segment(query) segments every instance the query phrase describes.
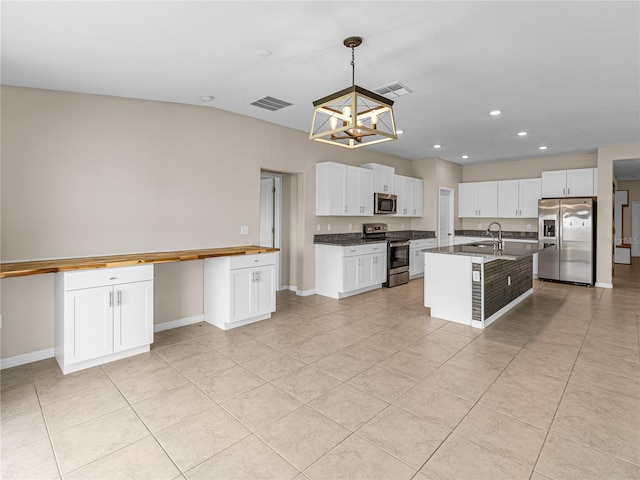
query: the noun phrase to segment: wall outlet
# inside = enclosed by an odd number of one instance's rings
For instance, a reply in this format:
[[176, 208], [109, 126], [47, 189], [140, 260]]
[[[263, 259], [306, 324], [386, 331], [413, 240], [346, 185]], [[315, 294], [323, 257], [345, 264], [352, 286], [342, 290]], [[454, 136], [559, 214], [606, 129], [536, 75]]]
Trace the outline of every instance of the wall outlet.
[[482, 229], [482, 223], [478, 223], [478, 227], [476, 228], [481, 229]]
[[401, 225], [401, 229], [403, 229], [404, 231], [405, 225], [403, 222]]
[[472, 274], [472, 281], [477, 282], [481, 281], [480, 280], [480, 272], [478, 271], [473, 271]]
[[329, 231], [329, 233], [332, 229], [332, 227], [330, 223], [328, 224], [327, 225], [327, 231]]
[[531, 230], [531, 224], [526, 224], [526, 228], [527, 230]]
[[2, 314], [0, 314], [0, 328], [2, 328]]
[[317, 231], [320, 232], [321, 230], [321, 224], [317, 224]]
[[350, 224], [348, 224], [348, 230], [351, 231], [352, 231], [353, 226], [350, 222]]
[[511, 284], [511, 276], [508, 276], [507, 281], [508, 279], [508, 286], [512, 285]]
[[240, 234], [243, 235], [248, 235], [249, 233], [249, 226], [244, 225], [246, 226], [241, 226], [240, 230]]

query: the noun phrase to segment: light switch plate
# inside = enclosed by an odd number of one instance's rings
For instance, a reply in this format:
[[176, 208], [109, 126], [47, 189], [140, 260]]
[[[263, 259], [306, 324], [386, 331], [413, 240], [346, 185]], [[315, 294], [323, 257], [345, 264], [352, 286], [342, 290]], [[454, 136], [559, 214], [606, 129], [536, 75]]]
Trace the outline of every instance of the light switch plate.
[[330, 223], [328, 224], [327, 225], [327, 231], [331, 231], [332, 229], [332, 227]]
[[526, 228], [527, 230], [531, 230], [531, 224], [526, 224]]
[[479, 282], [480, 280], [480, 272], [478, 271], [473, 271], [472, 274], [472, 280], [475, 282]]
[[244, 225], [246, 226], [241, 226], [241, 227], [240, 231], [241, 235], [248, 235], [249, 233], [249, 226]]
[[321, 230], [321, 224], [317, 224], [317, 231], [320, 232]]

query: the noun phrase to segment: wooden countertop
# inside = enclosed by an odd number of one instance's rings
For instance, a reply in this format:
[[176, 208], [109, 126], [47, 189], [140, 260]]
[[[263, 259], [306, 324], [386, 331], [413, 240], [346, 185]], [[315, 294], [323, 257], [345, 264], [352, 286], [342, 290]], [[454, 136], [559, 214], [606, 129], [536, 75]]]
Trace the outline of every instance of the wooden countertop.
[[94, 257], [85, 257], [62, 259], [31, 261], [7, 263], [0, 263], [0, 278], [8, 278], [40, 274], [101, 268], [116, 267], [197, 260], [214, 257], [244, 255], [272, 252], [276, 252], [280, 249], [250, 245], [250, 246], [227, 247], [207, 249], [147, 253], [129, 254]]

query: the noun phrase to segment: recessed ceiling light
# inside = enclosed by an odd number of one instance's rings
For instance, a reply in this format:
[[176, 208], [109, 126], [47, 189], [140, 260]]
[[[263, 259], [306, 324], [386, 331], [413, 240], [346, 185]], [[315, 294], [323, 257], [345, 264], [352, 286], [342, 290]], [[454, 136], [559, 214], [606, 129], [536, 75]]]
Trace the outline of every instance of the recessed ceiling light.
[[442, 147], [442, 145], [438, 144], [437, 144], [433, 145], [434, 150], [435, 149], [438, 149]]
[[539, 149], [540, 150], [545, 150], [549, 147], [542, 145], [544, 146], [540, 146], [538, 147]]
[[464, 159], [468, 159], [469, 157], [469, 155], [462, 155], [462, 157], [460, 158]]
[[492, 116], [497, 116], [501, 114], [503, 112], [500, 110], [494, 110], [488, 113]]
[[201, 96], [200, 99], [203, 102], [210, 102], [214, 100], [216, 98], [212, 96]]
[[517, 135], [520, 136], [525, 136], [529, 133], [525, 131], [520, 131], [522, 132], [518, 132]]
[[396, 130], [396, 132], [399, 136], [400, 135], [404, 133], [404, 130]]
[[256, 51], [256, 56], [264, 58], [268, 57], [272, 55], [272, 51], [265, 49], [264, 50], [260, 50]]

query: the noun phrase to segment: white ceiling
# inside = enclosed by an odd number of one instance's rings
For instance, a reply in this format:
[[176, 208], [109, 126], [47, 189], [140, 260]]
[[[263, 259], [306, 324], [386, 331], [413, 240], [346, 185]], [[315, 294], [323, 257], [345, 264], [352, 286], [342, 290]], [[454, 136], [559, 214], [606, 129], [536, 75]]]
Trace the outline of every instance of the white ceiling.
[[[2, 2], [2, 84], [190, 104], [219, 108], [308, 132], [312, 110], [312, 101], [351, 85], [350, 51], [342, 45], [343, 38], [360, 34], [365, 42], [356, 51], [356, 83], [369, 90], [399, 80], [415, 92], [397, 99], [394, 108], [398, 127], [406, 131], [398, 140], [369, 148], [412, 160], [437, 156], [461, 164], [485, 162], [594, 150], [601, 145], [640, 142], [640, 2], [516, 2], [399, 1], [277, 2], [270, 1], [176, 2]], [[249, 103], [268, 95], [294, 104], [276, 113], [260, 109]], [[274, 52], [265, 59], [255, 54], [261, 48]], [[489, 110], [502, 109], [502, 116], [489, 117]], [[211, 103], [201, 103], [200, 96], [215, 96]], [[515, 135], [522, 130], [529, 132], [524, 138]], [[549, 145], [545, 152], [538, 150], [539, 145]]]

